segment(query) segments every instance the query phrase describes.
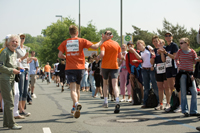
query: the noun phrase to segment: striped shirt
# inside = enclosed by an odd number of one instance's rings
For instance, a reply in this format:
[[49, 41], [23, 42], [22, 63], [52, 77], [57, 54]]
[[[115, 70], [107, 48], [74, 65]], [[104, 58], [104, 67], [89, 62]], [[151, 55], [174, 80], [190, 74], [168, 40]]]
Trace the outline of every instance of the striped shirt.
[[196, 52], [192, 49], [189, 50], [191, 51], [187, 53], [187, 54], [182, 51], [182, 49], [179, 49], [176, 55], [175, 60], [177, 65], [179, 69], [179, 70], [192, 71], [193, 71], [193, 65], [195, 62], [195, 58], [197, 58], [197, 56]]

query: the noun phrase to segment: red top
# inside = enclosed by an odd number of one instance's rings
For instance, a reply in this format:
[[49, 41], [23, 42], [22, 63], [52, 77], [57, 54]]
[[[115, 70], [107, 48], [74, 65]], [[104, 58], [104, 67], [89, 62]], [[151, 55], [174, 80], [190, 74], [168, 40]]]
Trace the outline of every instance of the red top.
[[197, 54], [196, 53], [192, 48], [190, 52], [186, 54], [180, 49], [179, 50], [176, 55], [175, 60], [177, 65], [179, 69], [187, 71], [193, 71], [193, 64], [195, 64], [196, 60], [195, 62], [195, 58], [197, 58]]
[[[130, 64], [136, 66], [134, 67], [138, 67], [140, 63], [144, 62], [142, 60], [138, 60], [135, 55], [135, 54], [130, 52], [129, 51], [126, 55], [126, 67], [129, 73], [131, 73], [131, 71], [129, 65]], [[134, 63], [133, 64], [132, 60], [136, 60], [139, 62]], [[128, 53], [129, 53], [129, 56], [130, 60], [128, 60]], [[137, 52], [138, 53], [139, 53], [138, 49]]]

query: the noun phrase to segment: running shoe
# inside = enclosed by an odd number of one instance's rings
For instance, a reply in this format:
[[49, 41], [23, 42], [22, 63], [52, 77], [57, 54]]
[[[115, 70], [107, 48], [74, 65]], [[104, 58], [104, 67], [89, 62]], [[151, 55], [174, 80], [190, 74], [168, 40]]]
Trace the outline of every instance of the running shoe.
[[180, 104], [179, 106], [175, 111], [174, 109], [174, 113], [178, 113], [182, 111]]
[[83, 106], [79, 103], [78, 103], [75, 109], [74, 117], [77, 118], [81, 117], [80, 116], [80, 111], [82, 107]]
[[75, 117], [74, 116], [75, 110], [74, 106], [71, 110], [71, 116]]
[[108, 103], [104, 103], [103, 106], [104, 108], [108, 108]]
[[121, 99], [120, 102], [125, 102], [127, 100], [125, 99]]
[[163, 105], [158, 104], [157, 107], [153, 108], [156, 110], [163, 110]]

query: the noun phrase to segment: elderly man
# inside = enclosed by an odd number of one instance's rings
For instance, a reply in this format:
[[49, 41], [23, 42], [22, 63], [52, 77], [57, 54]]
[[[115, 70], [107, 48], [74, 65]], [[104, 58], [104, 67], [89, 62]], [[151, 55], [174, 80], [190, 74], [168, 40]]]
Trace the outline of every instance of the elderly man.
[[[2, 96], [4, 100], [4, 110], [3, 123], [3, 127], [7, 127], [14, 130], [23, 128], [22, 127], [22, 126], [17, 125], [14, 120], [13, 112], [14, 104], [14, 84], [15, 74], [19, 74], [20, 72], [21, 71], [17, 70], [17, 56], [15, 50], [18, 46], [20, 41], [20, 39], [18, 35], [11, 35], [9, 39], [8, 40], [8, 46], [2, 52], [0, 56], [0, 86], [2, 94]], [[20, 68], [18, 67], [18, 69], [22, 69]]]

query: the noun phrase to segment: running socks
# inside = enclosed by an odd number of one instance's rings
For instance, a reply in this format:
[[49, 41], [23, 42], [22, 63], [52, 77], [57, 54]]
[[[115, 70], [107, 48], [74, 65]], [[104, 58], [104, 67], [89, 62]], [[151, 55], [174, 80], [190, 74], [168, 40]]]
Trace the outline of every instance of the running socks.
[[119, 97], [116, 97], [116, 104], [120, 103], [119, 102]]
[[108, 103], [108, 98], [106, 97], [104, 97], [104, 103]]

